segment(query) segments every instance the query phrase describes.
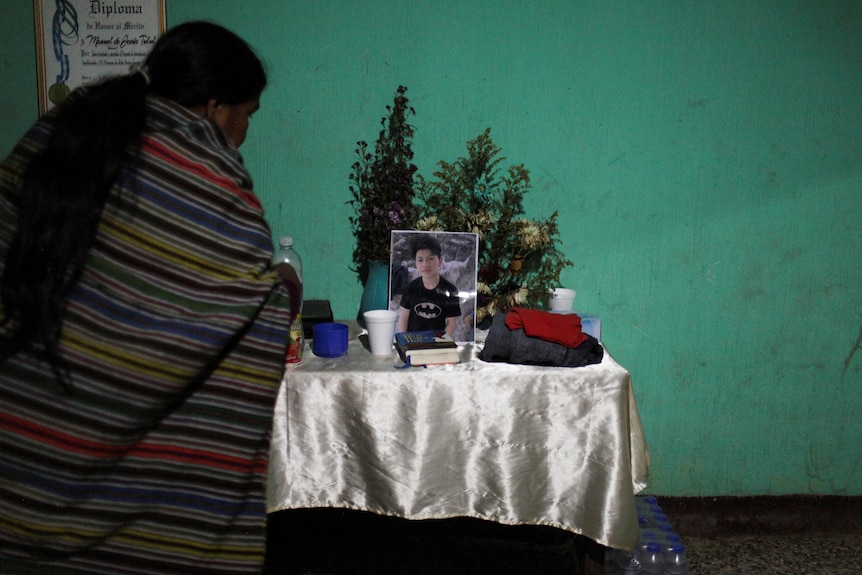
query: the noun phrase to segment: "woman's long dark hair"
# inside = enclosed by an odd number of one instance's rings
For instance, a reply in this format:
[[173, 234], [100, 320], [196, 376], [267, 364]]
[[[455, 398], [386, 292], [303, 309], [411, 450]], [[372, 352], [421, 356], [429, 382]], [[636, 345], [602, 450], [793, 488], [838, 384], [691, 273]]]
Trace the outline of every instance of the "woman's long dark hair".
[[204, 22], [190, 22], [172, 28], [159, 39], [144, 62], [143, 72], [112, 78], [73, 96], [69, 105], [59, 105], [50, 137], [43, 151], [26, 166], [21, 186], [17, 230], [11, 241], [0, 286], [3, 309], [2, 325], [9, 329], [0, 343], [0, 362], [33, 344], [40, 347], [61, 383], [68, 388], [70, 381], [58, 344], [66, 300], [78, 280], [95, 237], [104, 204], [123, 167], [132, 164], [137, 153], [136, 143], [146, 120], [145, 96], [149, 93], [169, 99], [189, 108], [207, 104], [211, 100], [227, 104], [239, 104], [258, 97], [266, 85], [266, 74], [258, 57], [244, 40], [220, 26]]

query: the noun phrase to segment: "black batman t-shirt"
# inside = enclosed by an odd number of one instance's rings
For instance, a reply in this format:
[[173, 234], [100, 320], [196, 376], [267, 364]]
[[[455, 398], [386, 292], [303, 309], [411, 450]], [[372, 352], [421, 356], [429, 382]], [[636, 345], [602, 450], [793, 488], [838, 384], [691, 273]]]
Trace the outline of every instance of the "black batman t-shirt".
[[436, 330], [445, 329], [446, 319], [450, 317], [457, 317], [461, 315], [457, 289], [451, 282], [441, 277], [436, 288], [429, 290], [425, 288], [421, 276], [408, 284], [401, 299], [400, 306], [410, 310], [407, 331]]

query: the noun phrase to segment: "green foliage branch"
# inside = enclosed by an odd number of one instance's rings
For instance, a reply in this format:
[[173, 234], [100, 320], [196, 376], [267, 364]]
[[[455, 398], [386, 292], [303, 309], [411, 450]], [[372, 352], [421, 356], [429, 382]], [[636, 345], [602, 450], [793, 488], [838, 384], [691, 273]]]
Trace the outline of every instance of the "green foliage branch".
[[381, 128], [375, 146], [371, 149], [366, 141], [359, 141], [355, 150], [356, 160], [352, 166], [350, 190], [352, 198], [349, 202], [355, 212], [349, 219], [356, 242], [353, 253], [354, 269], [363, 276], [367, 263], [374, 262], [389, 264], [390, 230], [413, 229], [416, 219], [414, 177], [417, 168], [413, 163], [412, 139], [414, 135], [414, 127], [407, 121], [415, 112], [406, 96], [407, 87], [399, 86], [395, 94], [393, 104], [386, 106], [387, 114], [381, 118]]
[[468, 155], [451, 163], [441, 160], [432, 180], [428, 181], [417, 175], [417, 207], [419, 215], [415, 228], [430, 231], [461, 231], [478, 233], [479, 239], [477, 302], [477, 323], [499, 311], [505, 312], [516, 306], [539, 307], [546, 301], [549, 288], [560, 287], [560, 275], [562, 270], [573, 265], [558, 248], [559, 234], [556, 211], [545, 219], [529, 219], [524, 217], [523, 198], [531, 189], [529, 172], [522, 164], [509, 166], [506, 171], [501, 164], [506, 158], [499, 156], [501, 149], [493, 144], [489, 128], [467, 144]]

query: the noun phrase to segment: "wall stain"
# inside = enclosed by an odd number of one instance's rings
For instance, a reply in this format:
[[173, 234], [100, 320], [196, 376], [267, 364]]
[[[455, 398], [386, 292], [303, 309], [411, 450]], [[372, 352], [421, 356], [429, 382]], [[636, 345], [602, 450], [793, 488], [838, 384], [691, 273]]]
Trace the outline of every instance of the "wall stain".
[[846, 374], [853, 360], [856, 353], [862, 346], [862, 327], [860, 327], [859, 333], [855, 342], [854, 346], [848, 355], [845, 359], [843, 363], [842, 377]]
[[754, 286], [749, 287], [745, 287], [742, 291], [742, 298], [746, 301], [750, 301], [762, 296], [766, 293], [762, 288]]
[[712, 100], [712, 98], [702, 98], [704, 99], [693, 100], [689, 100], [687, 104], [689, 108], [705, 108]]
[[781, 260], [779, 263], [779, 266], [783, 266], [795, 261], [799, 259], [804, 253], [802, 249], [797, 248], [786, 249]]
[[620, 162], [626, 157], [627, 153], [627, 151], [623, 151], [623, 152], [619, 154], [609, 161], [606, 165], [607, 166], [611, 166]]

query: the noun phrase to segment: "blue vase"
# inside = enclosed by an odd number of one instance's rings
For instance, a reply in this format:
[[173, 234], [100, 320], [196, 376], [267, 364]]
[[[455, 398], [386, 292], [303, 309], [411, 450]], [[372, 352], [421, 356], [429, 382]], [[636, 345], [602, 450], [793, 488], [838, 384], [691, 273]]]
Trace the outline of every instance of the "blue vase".
[[384, 309], [388, 309], [389, 301], [388, 285], [389, 281], [389, 265], [378, 262], [372, 261], [368, 263], [368, 276], [365, 284], [357, 317], [359, 324], [364, 327], [364, 320], [363, 315], [365, 311]]

